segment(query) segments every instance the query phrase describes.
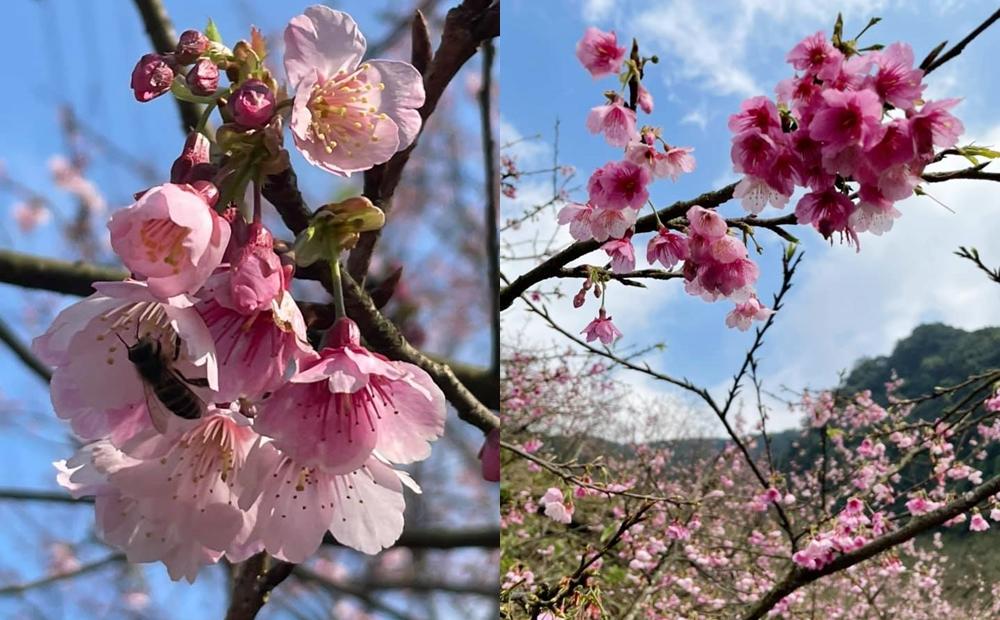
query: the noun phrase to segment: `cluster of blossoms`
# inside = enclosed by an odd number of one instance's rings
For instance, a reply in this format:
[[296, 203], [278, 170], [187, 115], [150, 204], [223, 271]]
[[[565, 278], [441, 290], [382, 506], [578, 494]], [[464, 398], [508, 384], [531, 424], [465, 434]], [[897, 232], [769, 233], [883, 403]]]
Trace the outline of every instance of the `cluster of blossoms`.
[[842, 41], [838, 31], [830, 41], [822, 31], [802, 40], [788, 53], [787, 60], [799, 73], [777, 84], [777, 103], [764, 96], [748, 98], [728, 121], [732, 133], [732, 160], [736, 171], [745, 175], [734, 192], [748, 212], [758, 215], [768, 203], [781, 210], [798, 187], [806, 189], [794, 212], [799, 223], [810, 224], [827, 239], [835, 233], [858, 247], [858, 233], [869, 231], [877, 236], [889, 230], [900, 215], [893, 203], [912, 195], [920, 182], [924, 167], [935, 159], [935, 148], [955, 147], [964, 126], [949, 112], [959, 100], [923, 101], [923, 70], [915, 68], [912, 47], [899, 41], [883, 49], [876, 45], [867, 52], [857, 50], [855, 41]]
[[[609, 258], [611, 271], [620, 275], [635, 270], [636, 261], [633, 240], [638, 213], [649, 201], [648, 187], [653, 180], [668, 178], [675, 181], [696, 168], [691, 148], [673, 146], [664, 141], [660, 128], [637, 126], [637, 110], [652, 114], [654, 106], [652, 96], [641, 84], [642, 60], [625, 62], [625, 48], [617, 46], [616, 34], [589, 28], [577, 47], [577, 58], [594, 77], [620, 73], [623, 85], [633, 81], [636, 89], [635, 106], [631, 106], [615, 91], [606, 92], [606, 104], [592, 108], [586, 120], [589, 132], [603, 134], [609, 145], [623, 149], [623, 160], [606, 164], [593, 173], [587, 184], [589, 200], [582, 204], [570, 203], [558, 213], [558, 222], [569, 226], [570, 235], [578, 241], [597, 240]], [[747, 331], [753, 321], [764, 321], [773, 313], [759, 302], [753, 290], [759, 271], [755, 263], [749, 259], [745, 244], [731, 234], [725, 220], [712, 211], [695, 206], [686, 213], [688, 226], [661, 225], [647, 243], [646, 260], [670, 270], [681, 263], [687, 291], [708, 301], [728, 298], [737, 305], [725, 320], [728, 326]], [[601, 307], [599, 316], [583, 329], [588, 341], [598, 340], [607, 345], [622, 335]], [[583, 306], [586, 291], [597, 282], [594, 293], [600, 297], [602, 276], [594, 271], [595, 277], [587, 279], [575, 299], [575, 307]]]
[[[218, 129], [214, 163], [207, 137], [193, 132], [171, 171], [171, 182], [141, 192], [133, 206], [114, 212], [108, 224], [112, 247], [132, 276], [123, 282], [95, 282], [95, 294], [62, 310], [46, 333], [35, 340], [34, 351], [54, 369], [51, 393], [55, 411], [86, 444], [70, 459], [56, 463], [59, 482], [75, 496], [95, 496], [97, 527], [105, 542], [124, 550], [131, 562], [163, 561], [172, 578], [193, 580], [201, 566], [226, 558], [236, 563], [261, 550], [288, 562], [302, 562], [318, 548], [328, 531], [343, 545], [371, 554], [393, 544], [403, 530], [404, 486], [419, 492], [416, 483], [394, 466], [426, 459], [444, 427], [445, 399], [427, 373], [412, 364], [392, 361], [363, 347], [357, 325], [339, 311], [319, 350], [308, 343], [304, 319], [290, 292], [293, 264], [275, 252], [273, 236], [262, 223], [259, 193], [248, 218], [239, 206], [247, 183], [288, 162], [281, 145], [282, 106], [275, 81], [263, 66], [264, 44], [258, 33], [229, 51], [211, 26], [206, 33], [185, 31], [174, 54], [143, 56], [131, 78], [137, 100], [147, 101], [171, 89], [178, 98], [205, 97], [222, 98], [225, 124]], [[344, 176], [382, 162], [412, 142], [421, 125], [415, 110], [424, 100], [420, 77], [412, 66], [397, 61], [362, 61], [366, 42], [349, 15], [318, 6], [291, 20], [285, 32], [285, 65], [295, 96], [290, 103], [292, 136], [310, 163]], [[326, 259], [335, 273], [341, 250], [352, 246], [361, 231], [380, 227], [384, 216], [364, 198], [355, 198], [321, 209], [296, 247], [299, 264]], [[219, 69], [235, 80], [230, 87], [218, 89]]]

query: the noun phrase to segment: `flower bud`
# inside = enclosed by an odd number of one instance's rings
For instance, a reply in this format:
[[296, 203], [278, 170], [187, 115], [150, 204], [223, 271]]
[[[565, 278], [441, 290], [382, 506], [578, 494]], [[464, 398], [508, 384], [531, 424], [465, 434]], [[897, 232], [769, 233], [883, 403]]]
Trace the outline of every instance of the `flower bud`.
[[206, 180], [199, 180], [192, 183], [192, 187], [205, 201], [210, 207], [214, 207], [218, 201], [220, 193], [218, 187], [210, 181]]
[[360, 331], [356, 323], [352, 320], [346, 317], [340, 317], [331, 327], [326, 337], [326, 345], [332, 347], [358, 346], [360, 343]]
[[205, 58], [197, 60], [186, 76], [186, 83], [193, 94], [201, 96], [206, 96], [214, 94], [218, 86], [220, 73], [218, 68], [214, 62], [208, 59]]
[[152, 53], [142, 56], [133, 70], [131, 77], [131, 87], [138, 102], [147, 102], [163, 94], [169, 90], [175, 75], [174, 71], [168, 58], [159, 54]]
[[200, 132], [191, 132], [186, 139], [182, 153], [175, 161], [171, 168], [171, 182], [192, 184], [194, 181], [211, 179], [215, 173], [215, 168], [210, 161], [210, 144], [207, 138]]
[[273, 116], [275, 108], [275, 98], [273, 93], [261, 80], [251, 79], [243, 83], [236, 91], [229, 100], [229, 109], [235, 122], [244, 127], [253, 129], [260, 128], [267, 124]]
[[175, 51], [175, 55], [179, 64], [190, 64], [194, 62], [203, 54], [208, 51], [210, 44], [209, 39], [203, 34], [196, 30], [187, 30], [181, 34]]
[[583, 306], [585, 302], [586, 294], [586, 289], [581, 287], [581, 290], [576, 293], [573, 299], [573, 304], [574, 308], [579, 308]]
[[354, 248], [362, 232], [378, 230], [384, 225], [385, 219], [384, 213], [367, 198], [362, 196], [357, 196], [338, 203], [326, 204], [315, 213], [309, 226], [298, 235], [294, 247], [297, 263], [301, 266], [307, 266], [319, 260], [334, 260], [341, 250]]

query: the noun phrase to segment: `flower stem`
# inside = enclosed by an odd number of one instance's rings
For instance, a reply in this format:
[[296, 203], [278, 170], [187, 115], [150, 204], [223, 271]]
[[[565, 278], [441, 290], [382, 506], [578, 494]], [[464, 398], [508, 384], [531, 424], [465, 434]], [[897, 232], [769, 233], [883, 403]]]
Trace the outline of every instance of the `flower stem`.
[[338, 319], [346, 317], [346, 313], [344, 300], [339, 258], [340, 248], [335, 245], [333, 254], [330, 260], [331, 279], [336, 317]]

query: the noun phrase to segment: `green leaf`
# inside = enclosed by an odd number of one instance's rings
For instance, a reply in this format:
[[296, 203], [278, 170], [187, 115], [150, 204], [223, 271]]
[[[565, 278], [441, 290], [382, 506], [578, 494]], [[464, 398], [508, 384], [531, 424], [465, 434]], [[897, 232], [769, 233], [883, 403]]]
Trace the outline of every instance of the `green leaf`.
[[210, 17], [204, 31], [205, 36], [211, 41], [218, 43], [222, 43], [222, 39], [221, 34], [218, 29], [214, 21]]
[[958, 147], [957, 151], [974, 165], [979, 165], [978, 157], [983, 157], [989, 159], [993, 159], [1000, 158], [1000, 152], [983, 146], [978, 146], [969, 144], [971, 145], [962, 147]]

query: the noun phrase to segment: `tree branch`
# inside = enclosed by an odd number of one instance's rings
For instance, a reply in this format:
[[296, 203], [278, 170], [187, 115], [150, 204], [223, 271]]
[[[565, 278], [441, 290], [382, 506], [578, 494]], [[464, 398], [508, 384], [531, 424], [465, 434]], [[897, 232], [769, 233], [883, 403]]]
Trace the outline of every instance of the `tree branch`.
[[46, 382], [51, 382], [51, 370], [40, 360], [36, 357], [29, 347], [23, 343], [4, 320], [0, 317], [0, 340], [7, 344], [12, 351], [25, 365]]
[[21, 595], [30, 590], [36, 589], [83, 575], [97, 570], [111, 564], [126, 560], [124, 554], [116, 553], [91, 563], [86, 564], [70, 571], [60, 572], [28, 582], [0, 587], [0, 596]]
[[253, 620], [267, 601], [270, 592], [289, 576], [296, 565], [271, 558], [265, 552], [261, 552], [240, 564], [233, 587], [233, 596], [224, 620]]
[[944, 42], [937, 47], [924, 59], [919, 68], [924, 70], [925, 75], [930, 73], [945, 63], [959, 55], [969, 43], [981, 34], [989, 27], [1000, 18], [1000, 9], [998, 9], [975, 29], [947, 52], [939, 56], [938, 54], [948, 41]]
[[482, 85], [479, 94], [479, 100], [483, 139], [485, 190], [486, 197], [485, 222], [487, 234], [487, 262], [492, 324], [491, 368], [499, 373], [500, 361], [500, 324], [499, 291], [500, 287], [499, 244], [499, 214], [500, 192], [497, 164], [497, 149], [494, 136], [492, 101], [493, 69], [495, 50], [492, 40], [486, 40], [482, 46]]
[[116, 268], [96, 266], [81, 262], [69, 262], [24, 254], [0, 248], [0, 282], [36, 289], [45, 290], [74, 295], [85, 296], [93, 293], [92, 283], [98, 281], [112, 281], [121, 280], [128, 276], [127, 272]]

